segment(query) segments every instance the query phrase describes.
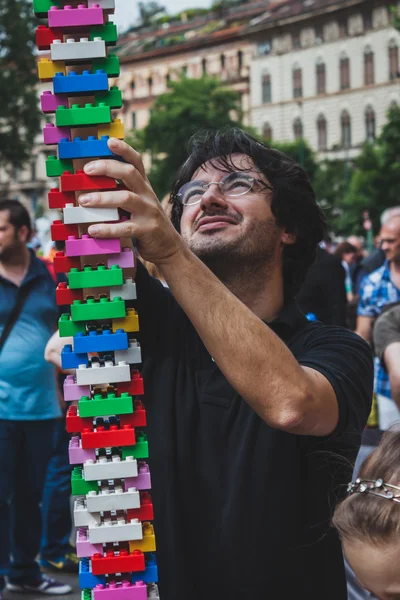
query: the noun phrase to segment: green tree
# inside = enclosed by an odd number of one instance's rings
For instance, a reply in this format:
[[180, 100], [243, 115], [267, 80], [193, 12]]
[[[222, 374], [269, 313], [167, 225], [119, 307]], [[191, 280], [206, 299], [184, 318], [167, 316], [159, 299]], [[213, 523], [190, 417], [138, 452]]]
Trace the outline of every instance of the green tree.
[[342, 213], [338, 223], [340, 230], [346, 233], [362, 233], [362, 212], [368, 209], [375, 233], [379, 230], [379, 216], [385, 209], [400, 203], [400, 108], [396, 105], [388, 110], [388, 120], [375, 144], [365, 144], [361, 153], [356, 160], [348, 192], [344, 198], [342, 206]]
[[32, 9], [32, 3], [27, 0], [0, 0], [0, 150], [0, 165], [8, 169], [12, 167], [21, 167], [30, 157], [35, 138], [40, 126], [40, 115], [37, 98], [36, 87], [37, 83], [36, 62], [34, 55], [35, 43], [34, 37], [35, 21]]
[[297, 140], [292, 142], [278, 142], [272, 141], [266, 142], [274, 148], [282, 152], [303, 166], [312, 182], [318, 169], [318, 164], [313, 151], [305, 140]]
[[240, 95], [226, 87], [217, 79], [206, 77], [198, 79], [190, 79], [182, 78], [177, 81], [170, 82], [171, 91], [160, 95], [156, 100], [151, 110], [149, 125], [141, 132], [136, 133], [130, 143], [141, 151], [151, 152], [152, 160], [152, 166], [149, 177], [156, 192], [161, 198], [169, 191], [177, 169], [185, 161], [187, 143], [191, 136], [197, 131], [204, 128], [217, 129], [226, 126], [240, 125], [242, 116], [240, 106]]
[[138, 6], [139, 10], [139, 15], [140, 21], [142, 26], [148, 26], [152, 24], [156, 19], [166, 12], [165, 6], [160, 5], [156, 0], [151, 0], [147, 2], [139, 2]]

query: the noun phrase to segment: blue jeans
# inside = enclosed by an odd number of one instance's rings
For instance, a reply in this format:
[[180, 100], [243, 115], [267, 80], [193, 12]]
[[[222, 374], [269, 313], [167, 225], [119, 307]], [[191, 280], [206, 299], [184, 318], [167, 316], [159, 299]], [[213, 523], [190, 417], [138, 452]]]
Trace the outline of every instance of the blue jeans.
[[40, 581], [41, 577], [39, 566], [35, 559], [39, 551], [41, 535], [41, 503], [47, 467], [53, 449], [54, 429], [56, 425], [56, 419], [36, 421], [0, 420], [0, 590], [4, 585], [4, 576], [14, 583], [31, 583]]
[[42, 559], [49, 560], [57, 560], [65, 556], [71, 549], [69, 542], [72, 528], [72, 523], [70, 507], [70, 499], [71, 491], [70, 480], [72, 467], [69, 463], [68, 447], [69, 443], [69, 435], [66, 431], [65, 418], [57, 420], [54, 434], [54, 448], [52, 457], [48, 465], [44, 489], [42, 507], [42, 514], [43, 526], [40, 553]]

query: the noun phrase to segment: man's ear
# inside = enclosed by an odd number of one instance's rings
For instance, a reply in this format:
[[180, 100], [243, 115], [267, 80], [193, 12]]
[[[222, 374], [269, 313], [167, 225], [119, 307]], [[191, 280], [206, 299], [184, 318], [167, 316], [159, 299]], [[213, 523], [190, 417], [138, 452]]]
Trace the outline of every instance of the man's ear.
[[297, 236], [293, 233], [289, 233], [285, 231], [283, 231], [281, 239], [281, 242], [286, 245], [291, 245], [295, 244], [297, 240]]
[[29, 231], [26, 225], [22, 225], [18, 230], [18, 233], [17, 233], [19, 241], [24, 243], [28, 243], [30, 239], [31, 235], [29, 235]]

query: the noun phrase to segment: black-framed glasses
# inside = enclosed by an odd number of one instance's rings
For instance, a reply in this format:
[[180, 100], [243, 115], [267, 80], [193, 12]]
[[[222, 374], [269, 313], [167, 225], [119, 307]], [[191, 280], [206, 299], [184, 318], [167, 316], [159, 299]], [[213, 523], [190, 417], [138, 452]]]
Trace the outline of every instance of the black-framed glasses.
[[236, 197], [245, 195], [253, 189], [256, 183], [261, 184], [266, 189], [273, 191], [273, 188], [268, 185], [263, 181], [242, 172], [233, 172], [228, 174], [218, 182], [211, 182], [207, 183], [202, 180], [191, 181], [183, 185], [176, 194], [175, 198], [185, 206], [197, 204], [201, 201], [202, 197], [211, 185], [218, 185], [221, 193], [226, 196], [231, 197]]

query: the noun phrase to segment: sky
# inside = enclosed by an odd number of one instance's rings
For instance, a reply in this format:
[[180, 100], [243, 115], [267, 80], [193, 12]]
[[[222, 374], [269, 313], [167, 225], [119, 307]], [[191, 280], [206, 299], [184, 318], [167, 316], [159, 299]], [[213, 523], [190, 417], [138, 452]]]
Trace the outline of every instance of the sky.
[[[115, 0], [115, 13], [112, 19], [118, 26], [119, 33], [126, 29], [136, 20], [138, 13], [138, 0]], [[160, 4], [166, 7], [169, 14], [177, 13], [187, 8], [208, 8], [212, 2], [211, 0], [159, 0]]]

